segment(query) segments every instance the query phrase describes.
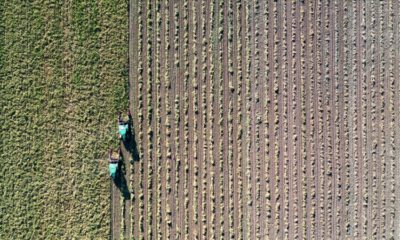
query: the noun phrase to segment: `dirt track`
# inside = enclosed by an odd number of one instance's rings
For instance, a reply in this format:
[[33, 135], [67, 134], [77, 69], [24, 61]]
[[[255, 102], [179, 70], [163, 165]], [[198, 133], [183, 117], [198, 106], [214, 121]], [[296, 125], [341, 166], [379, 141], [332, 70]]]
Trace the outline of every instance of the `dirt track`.
[[337, 0], [322, 4], [316, 1], [206, 1], [202, 2], [154, 0], [150, 1], [131, 1], [130, 14], [130, 99], [139, 158], [133, 163], [131, 181], [133, 192], [131, 215], [132, 232], [134, 239], [266, 239], [377, 239], [398, 237], [399, 216], [395, 214], [399, 206], [395, 180], [399, 178], [398, 162], [400, 154], [396, 147], [399, 143], [399, 47], [396, 40], [399, 36], [399, 14], [396, 10], [397, 2], [359, 1], [352, 2]]
[[110, 180], [111, 198], [111, 231], [111, 235], [110, 239], [120, 239], [121, 225], [121, 208], [120, 197], [121, 195], [119, 190], [112, 180], [111, 182]]

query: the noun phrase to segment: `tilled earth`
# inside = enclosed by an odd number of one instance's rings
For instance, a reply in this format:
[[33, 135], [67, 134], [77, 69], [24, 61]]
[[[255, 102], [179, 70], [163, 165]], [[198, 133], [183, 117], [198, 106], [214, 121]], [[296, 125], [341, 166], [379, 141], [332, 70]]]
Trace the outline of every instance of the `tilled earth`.
[[132, 224], [130, 234], [137, 239], [399, 239], [399, 156], [400, 133], [399, 26], [399, 1], [387, 1], [263, 1], [259, 0], [193, 1], [140, 0], [130, 2], [130, 103], [134, 116], [135, 138], [139, 155], [131, 167], [130, 181], [133, 199], [124, 221]]

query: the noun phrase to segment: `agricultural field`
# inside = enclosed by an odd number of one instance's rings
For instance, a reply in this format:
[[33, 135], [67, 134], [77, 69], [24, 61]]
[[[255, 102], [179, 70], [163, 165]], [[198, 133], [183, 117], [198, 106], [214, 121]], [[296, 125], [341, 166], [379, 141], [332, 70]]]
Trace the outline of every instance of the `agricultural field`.
[[126, 229], [125, 222], [130, 222], [131, 236], [139, 239], [400, 239], [399, 204], [399, 143], [400, 138], [399, 21], [399, 1], [343, 1], [265, 1], [257, 0], [193, 1], [139, 0], [130, 2], [130, 99], [134, 122], [138, 156], [131, 167], [130, 181], [132, 190], [129, 220], [120, 220], [119, 231]]
[[[0, 184], [0, 239], [304, 239], [400, 239], [400, 43], [400, 3], [396, 1], [294, 0], [282, 1], [242, 0], [170, 1], [166, 0], [30, 1], [0, 0], [0, 103], [1, 107]], [[124, 159], [116, 182], [111, 181], [108, 173], [107, 152], [109, 147], [118, 148], [116, 113], [129, 107], [133, 115], [132, 141], [122, 146]]]
[[110, 185], [107, 166], [107, 151], [110, 146], [116, 147], [118, 143], [116, 133], [116, 111], [128, 107], [128, 14], [126, 2], [110, 0], [104, 1], [53, 1], [10, 1], [0, 0], [0, 104], [1, 108], [0, 155], [1, 168], [0, 187], [0, 239], [107, 239], [110, 234]]

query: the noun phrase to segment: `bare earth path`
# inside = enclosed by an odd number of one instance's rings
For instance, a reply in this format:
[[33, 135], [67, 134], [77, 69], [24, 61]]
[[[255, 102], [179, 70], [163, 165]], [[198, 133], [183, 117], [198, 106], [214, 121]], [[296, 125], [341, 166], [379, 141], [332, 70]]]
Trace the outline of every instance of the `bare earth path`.
[[122, 221], [121, 214], [121, 204], [120, 200], [121, 198], [121, 194], [118, 188], [113, 181], [110, 180], [111, 198], [111, 239], [116, 239], [116, 240], [120, 239], [121, 231], [121, 219]]

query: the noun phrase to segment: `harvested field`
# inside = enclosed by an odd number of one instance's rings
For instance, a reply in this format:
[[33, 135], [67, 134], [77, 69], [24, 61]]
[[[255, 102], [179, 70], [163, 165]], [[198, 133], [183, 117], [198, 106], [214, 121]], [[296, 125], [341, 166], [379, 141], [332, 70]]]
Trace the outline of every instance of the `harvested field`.
[[[1, 121], [0, 239], [324, 239], [400, 239], [400, 52], [400, 5], [399, 1], [291, 0], [286, 1], [238, 0], [213, 1], [171, 0], [28, 1], [0, 0], [0, 89]], [[111, 181], [107, 169], [107, 149], [117, 147], [115, 114], [127, 108], [128, 104], [133, 114], [133, 140], [122, 148], [124, 158], [115, 182]]]
[[399, 172], [399, 115], [399, 7], [396, 1], [269, 1], [190, 1], [143, 0], [131, 2], [130, 23], [130, 95], [131, 109], [134, 114], [135, 135], [139, 157], [132, 165], [132, 234], [135, 239], [399, 239], [399, 193], [396, 189]]

